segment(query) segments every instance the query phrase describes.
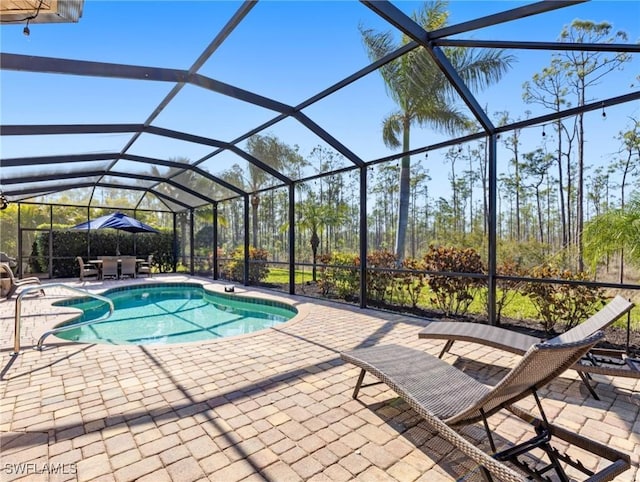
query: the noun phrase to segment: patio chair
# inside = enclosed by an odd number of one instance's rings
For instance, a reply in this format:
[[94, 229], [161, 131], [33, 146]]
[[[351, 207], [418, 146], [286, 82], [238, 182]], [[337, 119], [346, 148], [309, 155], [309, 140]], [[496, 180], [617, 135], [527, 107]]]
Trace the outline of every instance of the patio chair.
[[148, 277], [152, 277], [152, 265], [153, 255], [149, 255], [147, 259], [147, 261], [139, 263], [137, 271], [138, 275], [144, 274], [148, 276]]
[[[440, 358], [451, 349], [454, 342], [459, 341], [467, 341], [489, 346], [520, 355], [524, 355], [531, 346], [544, 340], [539, 338], [498, 327], [479, 323], [463, 322], [449, 322], [435, 321], [430, 323], [418, 333], [419, 338], [426, 339], [436, 339], [447, 340], [440, 354]], [[621, 353], [610, 350], [593, 349], [573, 366], [594, 398], [599, 401], [598, 396], [589, 382], [589, 376], [585, 373], [595, 373], [614, 376], [618, 375], [636, 378], [640, 378], [640, 371], [633, 369], [633, 365], [626, 362]], [[582, 339], [609, 326], [633, 308], [634, 304], [620, 296], [617, 296], [600, 310], [582, 323], [552, 339], [558, 342], [570, 342]], [[605, 354], [609, 358], [602, 358]], [[616, 355], [619, 361], [615, 360]]]
[[[40, 285], [41, 283], [40, 279], [36, 277], [29, 277], [21, 279], [15, 278], [14, 274], [9, 264], [5, 263], [0, 263], [0, 277], [4, 278], [9, 280], [9, 287], [5, 296], [9, 300], [13, 295], [20, 287], [32, 284]], [[44, 290], [40, 290], [40, 294], [44, 294]]]
[[121, 256], [121, 268], [120, 277], [122, 278], [126, 276], [132, 278], [136, 278], [136, 258], [133, 256]]
[[102, 256], [102, 278], [104, 279], [108, 277], [111, 277], [118, 280], [118, 258], [111, 256]]
[[80, 281], [84, 281], [84, 277], [90, 277], [95, 276], [97, 280], [100, 274], [98, 269], [94, 265], [89, 263], [85, 264], [81, 256], [77, 256], [77, 260], [79, 265], [80, 271]]
[[[502, 480], [518, 480], [501, 472], [511, 467], [492, 465], [498, 462], [509, 462], [536, 479], [540, 479], [551, 470], [555, 471], [560, 480], [568, 480], [562, 462], [590, 476], [589, 480], [610, 480], [630, 467], [630, 457], [604, 445], [550, 424], [543, 409], [537, 391], [569, 368], [604, 337], [601, 331], [579, 341], [569, 342], [552, 341], [534, 344], [514, 367], [494, 387], [488, 387], [446, 362], [425, 352], [397, 345], [382, 345], [341, 353], [342, 360], [361, 368], [353, 395], [356, 399], [361, 388], [378, 383], [386, 383], [444, 438], [483, 467], [485, 478], [492, 480], [492, 475]], [[504, 408], [535, 427], [536, 436], [499, 452], [487, 419]], [[612, 462], [608, 467], [597, 466], [602, 470], [596, 474], [562, 452], [552, 442], [553, 436]], [[492, 453], [488, 454], [458, 434], [453, 428], [472, 424], [482, 420]], [[545, 467], [531, 467], [521, 456], [534, 449], [541, 449], [549, 461]], [[540, 412], [541, 420], [513, 404], [532, 394]], [[366, 371], [378, 378], [379, 382], [362, 385]]]
[[13, 257], [8, 256], [5, 252], [0, 252], [0, 262], [8, 264], [9, 266], [12, 270], [16, 268], [17, 268], [17, 260]]

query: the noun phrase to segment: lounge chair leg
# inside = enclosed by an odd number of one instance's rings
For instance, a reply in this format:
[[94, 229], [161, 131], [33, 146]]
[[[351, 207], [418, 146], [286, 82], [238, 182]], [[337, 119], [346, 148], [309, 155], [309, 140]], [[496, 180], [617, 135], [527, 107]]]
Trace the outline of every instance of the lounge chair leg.
[[[549, 442], [551, 439], [548, 422], [545, 415], [536, 392], [532, 392], [537, 403], [543, 419], [542, 425], [535, 427], [536, 435], [532, 438], [503, 451], [497, 452], [493, 438], [484, 411], [480, 409], [482, 419], [489, 441], [494, 459], [501, 461], [510, 461], [532, 475], [537, 480], [550, 480], [541, 475], [553, 468], [561, 482], [570, 482]], [[540, 470], [530, 469], [527, 464], [520, 461], [518, 456], [529, 452], [536, 448], [543, 450], [549, 458], [550, 462], [547, 466]]]
[[439, 358], [441, 358], [445, 355], [444, 354], [448, 352], [452, 346], [454, 342], [453, 340], [448, 340], [445, 344], [445, 345], [440, 354], [439, 353]]
[[[590, 353], [587, 353], [584, 358], [590, 362], [593, 366], [598, 366], [598, 362], [594, 356]], [[588, 373], [584, 373], [588, 380], [592, 380], [592, 376]]]
[[[548, 428], [543, 425], [535, 426], [536, 435], [530, 439], [493, 455], [494, 458], [499, 461], [509, 461], [529, 474], [533, 480], [552, 480], [544, 475], [550, 470], [554, 470], [558, 478], [561, 482], [570, 482], [558, 459], [554, 450], [550, 445], [551, 435]], [[543, 467], [538, 469], [532, 467], [525, 461], [520, 460], [518, 457], [531, 451], [536, 448], [545, 452], [549, 459], [550, 463]]]
[[589, 379], [586, 374], [580, 371], [577, 372], [581, 379], [583, 383], [587, 388], [591, 394], [594, 398], [595, 399], [599, 401], [600, 399], [599, 397], [592, 386], [589, 381]]
[[532, 388], [532, 392], [543, 421], [543, 426], [536, 426], [536, 433], [547, 440], [539, 447], [545, 452], [549, 458], [551, 463], [550, 463], [549, 468], [553, 468], [562, 482], [570, 482], [560, 463], [553, 449], [549, 443], [551, 439], [550, 425], [547, 418], [536, 390]]
[[361, 371], [357, 381], [356, 386], [353, 393], [352, 398], [357, 399], [357, 396], [362, 384], [366, 371], [362, 368]]
[[488, 482], [493, 482], [493, 479], [490, 472], [483, 466], [481, 466], [482, 473], [484, 477], [484, 479]]
[[[551, 480], [542, 475], [553, 469], [561, 482], [570, 482], [561, 465], [556, 452], [550, 445], [551, 437], [551, 432], [550, 425], [547, 418], [536, 390], [531, 388], [531, 392], [535, 400], [542, 419], [540, 423], [534, 425], [536, 435], [530, 439], [493, 455], [498, 461], [510, 461], [524, 470], [536, 480]], [[519, 460], [518, 456], [529, 452], [535, 448], [544, 451], [549, 459], [550, 463], [541, 469], [530, 468], [527, 463]]]
[[492, 435], [484, 410], [481, 407], [480, 411], [485, 430], [487, 434], [492, 452], [496, 454], [496, 448]]

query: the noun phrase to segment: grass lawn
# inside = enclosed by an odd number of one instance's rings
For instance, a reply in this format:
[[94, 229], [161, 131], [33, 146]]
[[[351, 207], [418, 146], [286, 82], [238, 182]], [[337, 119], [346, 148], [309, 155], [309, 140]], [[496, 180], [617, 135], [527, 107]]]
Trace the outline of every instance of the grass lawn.
[[[269, 273], [267, 278], [263, 281], [267, 283], [280, 284], [285, 284], [289, 283], [289, 270], [284, 268], [269, 267]], [[301, 270], [295, 270], [295, 284], [301, 284], [312, 280], [312, 272], [311, 267], [304, 267], [307, 269]]]

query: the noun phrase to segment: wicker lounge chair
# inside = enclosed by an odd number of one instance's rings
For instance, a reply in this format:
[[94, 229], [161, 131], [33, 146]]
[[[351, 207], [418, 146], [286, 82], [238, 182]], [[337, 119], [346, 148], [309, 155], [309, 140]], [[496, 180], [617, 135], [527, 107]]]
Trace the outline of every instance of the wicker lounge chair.
[[[472, 342], [493, 347], [516, 354], [523, 355], [533, 345], [543, 340], [539, 338], [494, 326], [477, 323], [463, 322], [447, 322], [435, 321], [430, 323], [419, 332], [419, 337], [425, 339], [437, 339], [446, 340], [445, 345], [439, 356], [441, 357], [450, 350], [455, 341], [461, 341]], [[640, 372], [633, 366], [632, 359], [626, 360], [619, 351], [593, 349], [587, 356], [582, 358], [573, 368], [577, 370], [581, 378], [595, 399], [600, 400], [589, 382], [588, 373], [594, 373], [606, 375], [640, 378]], [[576, 341], [607, 327], [632, 309], [634, 304], [620, 296], [616, 296], [613, 300], [585, 321], [552, 339], [561, 342]]]
[[[10, 282], [10, 286], [5, 296], [8, 299], [10, 299], [20, 287], [31, 284], [35, 284], [40, 285], [41, 283], [40, 279], [36, 277], [29, 277], [21, 279], [17, 279], [14, 275], [12, 270], [8, 263], [0, 263], [0, 271], [4, 273], [9, 278]], [[40, 294], [45, 294], [41, 289]]]
[[[352, 397], [357, 398], [360, 388], [374, 384], [361, 384], [367, 371], [389, 386], [435, 429], [442, 437], [482, 466], [487, 480], [526, 480], [504, 462], [509, 462], [534, 478], [539, 479], [553, 469], [561, 480], [567, 480], [562, 462], [586, 474], [589, 481], [609, 480], [629, 468], [630, 457], [607, 446], [549, 424], [536, 391], [567, 370], [603, 337], [600, 331], [580, 341], [568, 343], [555, 342], [539, 343], [532, 346], [516, 366], [494, 387], [488, 387], [444, 361], [425, 352], [397, 345], [383, 345], [342, 353], [340, 358], [362, 368]], [[527, 441], [498, 452], [486, 418], [505, 408], [534, 426], [537, 435]], [[552, 435], [612, 462], [595, 474], [551, 445]], [[454, 431], [453, 427], [468, 425], [483, 420], [493, 454], [489, 455]], [[534, 448], [542, 449], [549, 459], [547, 467], [532, 467], [520, 457]], [[512, 404], [533, 394], [542, 418], [536, 418]]]

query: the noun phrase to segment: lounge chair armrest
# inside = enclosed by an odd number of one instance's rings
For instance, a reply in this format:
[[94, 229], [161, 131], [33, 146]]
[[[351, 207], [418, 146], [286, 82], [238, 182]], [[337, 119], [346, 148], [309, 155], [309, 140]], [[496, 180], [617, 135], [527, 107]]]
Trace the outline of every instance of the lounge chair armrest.
[[41, 280], [37, 277], [28, 277], [26, 278], [18, 279], [16, 280], [16, 284], [36, 283], [40, 284], [41, 282]]

